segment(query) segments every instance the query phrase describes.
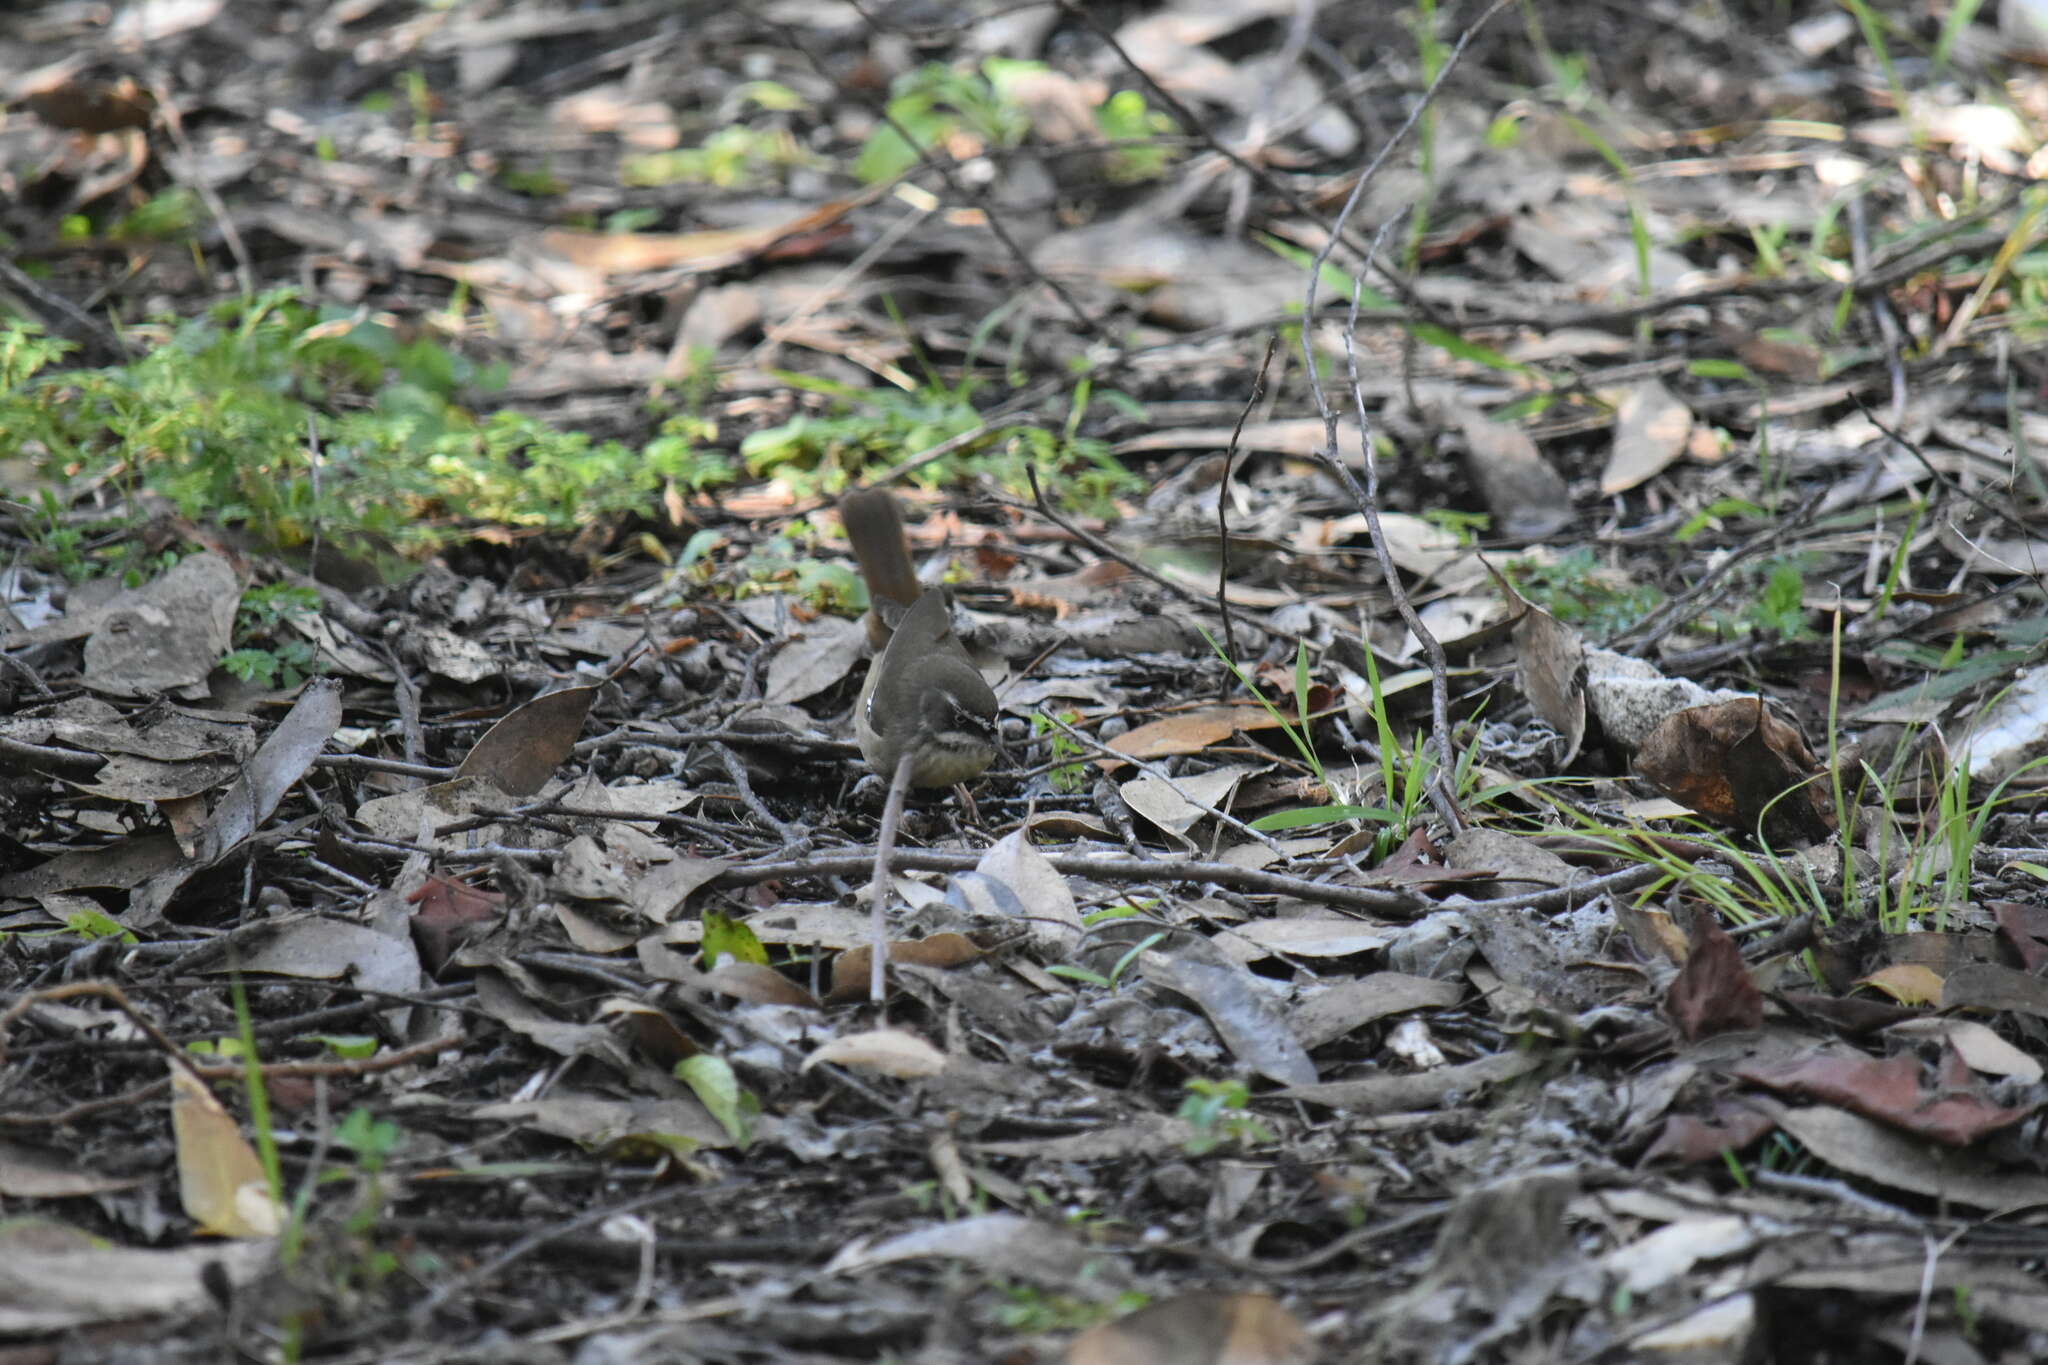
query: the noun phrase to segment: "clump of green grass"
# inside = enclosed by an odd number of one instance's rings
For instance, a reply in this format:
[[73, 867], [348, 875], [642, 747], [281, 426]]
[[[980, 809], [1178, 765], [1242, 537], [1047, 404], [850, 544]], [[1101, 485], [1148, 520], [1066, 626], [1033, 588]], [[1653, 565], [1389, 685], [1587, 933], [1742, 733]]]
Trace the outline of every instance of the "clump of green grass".
[[218, 306], [195, 318], [134, 329], [151, 348], [126, 366], [63, 369], [70, 346], [18, 321], [0, 325], [0, 459], [17, 463], [16, 487], [30, 489], [23, 522], [56, 566], [74, 572], [127, 566], [85, 562], [81, 548], [87, 537], [65, 513], [74, 489], [116, 489], [120, 516], [139, 520], [144, 497], [162, 499], [187, 519], [243, 525], [277, 549], [361, 534], [404, 549], [436, 544], [478, 522], [569, 531], [596, 517], [648, 507], [671, 484], [694, 491], [733, 479], [736, 463], [707, 444], [709, 426], [688, 414], [673, 415], [642, 445], [597, 440], [512, 410], [479, 417], [466, 401], [503, 383], [501, 367], [477, 365], [430, 337], [407, 339], [383, 322], [308, 306], [287, 289]]

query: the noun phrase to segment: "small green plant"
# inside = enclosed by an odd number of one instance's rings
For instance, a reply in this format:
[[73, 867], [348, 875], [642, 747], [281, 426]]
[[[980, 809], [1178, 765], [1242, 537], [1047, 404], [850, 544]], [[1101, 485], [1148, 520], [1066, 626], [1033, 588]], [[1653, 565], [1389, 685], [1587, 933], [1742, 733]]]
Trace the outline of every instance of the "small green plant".
[[[740, 444], [740, 456], [752, 475], [777, 475], [802, 497], [838, 490], [870, 463], [892, 463], [905, 455], [971, 434], [984, 423], [971, 398], [979, 382], [970, 375], [950, 384], [933, 377], [911, 392], [894, 389], [865, 390], [811, 376], [779, 373], [789, 387], [818, 394], [828, 400], [825, 412], [802, 412], [782, 424], [749, 434]], [[1070, 413], [1067, 431], [1055, 432], [1031, 424], [992, 429], [932, 465], [928, 475], [935, 485], [974, 475], [1019, 491], [1028, 485], [1027, 469], [1059, 476], [1070, 500], [1085, 510], [1102, 510], [1116, 494], [1142, 486], [1102, 441], [1073, 434], [1075, 419]]]
[[1126, 1291], [1107, 1301], [1074, 1295], [1052, 1293], [1034, 1286], [997, 1281], [994, 1285], [1007, 1301], [994, 1315], [1005, 1328], [1024, 1333], [1039, 1333], [1079, 1331], [1123, 1316], [1147, 1304], [1149, 1296], [1133, 1291]]
[[[428, 335], [407, 339], [382, 322], [304, 305], [287, 289], [222, 304], [197, 318], [135, 329], [154, 344], [130, 364], [100, 369], [58, 369], [69, 348], [20, 321], [0, 322], [0, 458], [27, 461], [27, 523], [45, 562], [85, 573], [130, 568], [134, 541], [66, 523], [64, 490], [73, 484], [111, 484], [130, 493], [155, 492], [191, 520], [245, 525], [280, 549], [364, 535], [405, 550], [447, 538], [450, 525], [489, 522], [554, 529], [575, 529], [598, 517], [643, 511], [668, 488], [694, 492], [732, 479], [736, 468], [710, 445], [716, 433], [691, 413], [672, 413], [643, 447], [556, 429], [529, 415], [506, 411], [479, 418], [466, 401], [502, 383], [503, 366], [477, 366]], [[90, 541], [119, 542], [110, 564], [80, 562]]]
[[294, 689], [315, 673], [317, 661], [312, 644], [302, 638], [282, 634], [281, 626], [312, 617], [320, 610], [317, 590], [309, 586], [279, 583], [249, 590], [243, 595], [238, 611], [235, 637], [241, 646], [221, 659], [221, 666], [236, 677], [264, 688]]
[[183, 238], [189, 235], [198, 219], [200, 207], [197, 195], [185, 187], [175, 186], [161, 191], [131, 211], [111, 228], [108, 237], [123, 241], [164, 241]]
[[940, 63], [929, 63], [896, 79], [886, 108], [890, 120], [877, 127], [855, 161], [854, 174], [867, 184], [893, 179], [917, 163], [925, 152], [963, 134], [987, 150], [1017, 147], [1030, 130], [1029, 116], [1019, 104], [1005, 93], [1004, 87], [1024, 75], [1045, 70], [1043, 64], [988, 57], [978, 71], [964, 72]]
[[1753, 224], [1750, 231], [1756, 258], [1758, 275], [1762, 278], [1782, 278], [1787, 272], [1783, 248], [1791, 226], [1785, 223]]
[[1982, 1344], [1983, 1338], [1980, 1317], [1975, 1307], [1970, 1285], [1958, 1283], [1953, 1289], [1954, 1312], [1965, 1340]]
[[623, 184], [636, 187], [657, 187], [674, 184], [700, 184], [722, 189], [757, 189], [776, 185], [791, 168], [823, 165], [822, 159], [804, 150], [787, 127], [753, 127], [735, 123], [715, 130], [699, 146], [628, 157], [621, 162], [620, 173]]
[[1049, 974], [1110, 990], [1117, 989], [1125, 971], [1145, 952], [1167, 938], [1165, 932], [1155, 932], [1138, 941], [1122, 954], [1106, 975], [1071, 964], [1056, 964], [1045, 968]]
[[104, 912], [93, 910], [80, 910], [69, 914], [64, 921], [67, 931], [89, 941], [114, 937], [125, 944], [137, 944], [139, 940], [136, 934]]
[[1184, 1082], [1187, 1093], [1175, 1115], [1194, 1127], [1197, 1131], [1183, 1142], [1183, 1148], [1190, 1157], [1203, 1155], [1225, 1144], [1234, 1144], [1241, 1148], [1273, 1141], [1275, 1136], [1268, 1126], [1248, 1111], [1249, 1091], [1245, 1082], [1239, 1079], [1213, 1080], [1197, 1077]]
[[1797, 561], [1779, 560], [1770, 565], [1761, 595], [1744, 614], [1743, 621], [1755, 630], [1786, 640], [1812, 637], [1814, 633], [1807, 623], [1804, 602], [1805, 581]]
[[[1982, 844], [1988, 823], [2000, 808], [2022, 798], [2007, 794], [2009, 786], [2048, 762], [2046, 755], [2022, 766], [1980, 795], [1975, 794], [1968, 763], [1961, 759], [1948, 762], [1923, 785], [1934, 793], [1933, 808], [1919, 815], [1917, 825], [1925, 833], [1904, 850], [1897, 878], [1876, 878], [1874, 910], [1886, 932], [1901, 933], [1911, 930], [1918, 915], [1932, 914], [1937, 931], [1949, 929], [1948, 914], [1963, 909], [1969, 902], [1973, 852]], [[1882, 813], [1884, 834], [1910, 819], [1897, 811], [1899, 782], [1888, 781], [1865, 763], [1864, 787], [1875, 790]], [[1881, 861], [1887, 851], [1881, 838], [1878, 851]]]
[[[854, 612], [866, 610], [869, 604], [864, 582], [842, 563], [820, 558], [813, 550], [808, 525], [792, 524], [751, 551], [744, 563], [745, 580], [738, 589], [741, 595], [770, 592], [789, 593], [823, 612]], [[684, 563], [688, 563], [690, 546], [685, 547]]]
[[[1250, 673], [1225, 654], [1220, 643], [1203, 630], [1202, 637], [1240, 684], [1279, 726], [1300, 755], [1319, 785], [1327, 785], [1327, 776], [1309, 729], [1310, 717], [1308, 702], [1309, 671], [1305, 640], [1298, 642], [1294, 679], [1296, 710], [1291, 718], [1268, 698]], [[1361, 818], [1331, 815], [1327, 818]]]
[[1424, 521], [1434, 527], [1451, 535], [1460, 546], [1472, 545], [1476, 537], [1490, 528], [1491, 514], [1444, 508], [1425, 509], [1421, 514]]
[[1175, 132], [1172, 118], [1152, 108], [1140, 92], [1128, 89], [1115, 93], [1096, 111], [1096, 122], [1103, 137], [1116, 145], [1106, 165], [1110, 180], [1126, 184], [1154, 180], [1165, 174], [1176, 158], [1173, 150], [1152, 141]]
[[[1371, 821], [1382, 826], [1374, 835], [1373, 858], [1382, 858], [1406, 838], [1425, 809], [1435, 760], [1421, 736], [1405, 747], [1394, 732], [1373, 653], [1366, 651], [1372, 715], [1378, 731], [1381, 787], [1388, 803], [1376, 805], [1337, 803], [1275, 811], [1250, 823], [1259, 832], [1281, 831], [1345, 820]], [[1294, 674], [1295, 712], [1293, 718], [1280, 711], [1245, 670], [1224, 655], [1218, 643], [1204, 632], [1204, 637], [1241, 684], [1282, 729], [1310, 769], [1318, 786], [1327, 789], [1331, 783], [1309, 734], [1309, 674], [1305, 641], [1298, 643]], [[1453, 783], [1461, 801], [1469, 796], [1476, 750], [1468, 746], [1457, 764]]]
[[964, 1217], [979, 1216], [988, 1212], [990, 1203], [987, 1191], [978, 1184], [974, 1185], [966, 1206], [962, 1207], [942, 1181], [928, 1180], [913, 1183], [905, 1187], [903, 1193], [921, 1213], [935, 1214], [948, 1222]]
[[[1676, 855], [1656, 840], [1639, 839], [1633, 831], [1600, 822], [1557, 801], [1558, 809], [1590, 839], [1604, 845], [1619, 857], [1659, 868], [1659, 878], [1637, 893], [1637, 906], [1660, 906], [1675, 894], [1702, 904], [1726, 923], [1745, 924], [1772, 918], [1792, 919], [1811, 910], [1829, 922], [1834, 905], [1814, 883], [1810, 871], [1788, 871], [1774, 853], [1752, 851], [1722, 831], [1697, 822], [1687, 828], [1687, 838], [1711, 851], [1708, 857]], [[1732, 877], [1712, 867], [1715, 862], [1734, 868], [1738, 875]], [[1540, 788], [1525, 788], [1543, 799]]]
[[[356, 1190], [332, 1244], [322, 1248], [320, 1294], [349, 1302], [386, 1284], [406, 1264], [397, 1253], [378, 1244], [377, 1231], [387, 1207], [384, 1176], [392, 1158], [406, 1140], [402, 1128], [392, 1120], [379, 1118], [366, 1108], [356, 1106], [334, 1129], [330, 1138], [335, 1148], [352, 1157], [352, 1169], [330, 1168], [315, 1174], [321, 1182], [353, 1182]], [[301, 1190], [287, 1234], [294, 1258], [304, 1237], [313, 1179], [309, 1179]]]
[[1054, 791], [1064, 794], [1074, 794], [1085, 788], [1088, 781], [1088, 770], [1081, 760], [1087, 751], [1066, 732], [1081, 720], [1077, 712], [1067, 711], [1057, 717], [1058, 725], [1042, 714], [1034, 714], [1032, 722], [1034, 736], [1047, 738], [1052, 766], [1047, 774]]
[[403, 1131], [393, 1120], [377, 1118], [369, 1109], [358, 1107], [351, 1110], [333, 1134], [334, 1144], [354, 1154], [357, 1171], [372, 1179], [381, 1177], [391, 1156], [403, 1142]]
[[[1403, 255], [1403, 265], [1411, 274], [1421, 269], [1421, 248], [1431, 225], [1435, 199], [1439, 189], [1437, 144], [1439, 115], [1434, 101], [1426, 102], [1417, 126], [1417, 160], [1423, 188], [1411, 213]], [[1437, 32], [1437, 6], [1434, 0], [1419, 0], [1411, 15], [1421, 81], [1426, 85], [1434, 81], [1450, 54]]]
[[[1757, 1150], [1753, 1163], [1758, 1171], [1800, 1176], [1813, 1161], [1805, 1148], [1781, 1132], [1774, 1132]], [[1729, 1171], [1729, 1178], [1743, 1189], [1751, 1189], [1755, 1183], [1750, 1171], [1734, 1148], [1721, 1148], [1720, 1161]]]
[[1664, 600], [1664, 595], [1652, 586], [1621, 583], [1600, 567], [1591, 549], [1580, 548], [1569, 551], [1548, 564], [1527, 560], [1510, 560], [1502, 570], [1523, 597], [1562, 622], [1579, 626], [1598, 638], [1606, 638], [1639, 621]]

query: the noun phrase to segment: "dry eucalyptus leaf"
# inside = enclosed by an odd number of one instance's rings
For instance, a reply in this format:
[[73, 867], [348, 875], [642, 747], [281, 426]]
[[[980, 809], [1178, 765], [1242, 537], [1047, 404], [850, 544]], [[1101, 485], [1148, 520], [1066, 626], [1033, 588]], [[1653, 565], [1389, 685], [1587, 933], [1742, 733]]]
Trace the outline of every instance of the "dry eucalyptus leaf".
[[778, 650], [769, 663], [763, 696], [770, 703], [794, 703], [818, 694], [843, 680], [866, 649], [866, 634], [858, 622], [839, 617], [822, 616], [808, 622]]
[[1216, 937], [1217, 950], [1234, 960], [1254, 960], [1276, 954], [1309, 958], [1346, 957], [1369, 952], [1385, 946], [1395, 936], [1392, 929], [1334, 913], [1252, 920]]
[[502, 664], [485, 643], [468, 638], [442, 625], [416, 623], [408, 639], [428, 672], [460, 684], [471, 685], [502, 674]]
[[819, 1064], [832, 1063], [906, 1079], [934, 1076], [946, 1069], [946, 1055], [916, 1035], [900, 1029], [884, 1028], [836, 1037], [811, 1052], [801, 1064], [800, 1071], [808, 1071]]
[[1875, 1121], [1831, 1107], [1769, 1107], [1780, 1126], [1816, 1157], [1841, 1171], [1883, 1185], [1974, 1209], [2003, 1209], [2048, 1204], [2048, 1176], [2017, 1172], [1975, 1152], [1942, 1148]]
[[261, 1161], [232, 1118], [200, 1079], [181, 1063], [170, 1064], [173, 1133], [176, 1150], [181, 1205], [205, 1233], [236, 1238], [267, 1238], [276, 1236], [284, 1224], [285, 1211], [272, 1194]]
[[1820, 768], [1795, 727], [1775, 715], [1758, 696], [1686, 708], [1669, 717], [1647, 737], [1635, 759], [1638, 773], [1706, 818], [1747, 831], [1761, 827], [1775, 843], [1822, 838], [1834, 828], [1823, 784], [1812, 780]]
[[1491, 516], [1495, 534], [1514, 540], [1533, 540], [1552, 535], [1571, 523], [1573, 514], [1569, 491], [1562, 476], [1544, 459], [1533, 440], [1519, 428], [1495, 422], [1476, 409], [1455, 403], [1451, 412], [1468, 449], [1466, 464]]
[[422, 983], [422, 969], [412, 940], [385, 935], [366, 925], [329, 917], [301, 917], [278, 924], [256, 947], [208, 970], [217, 974], [238, 971], [323, 980], [347, 978], [353, 986], [396, 994], [416, 993]]
[[195, 851], [190, 859], [151, 878], [135, 891], [123, 921], [139, 930], [160, 922], [164, 908], [192, 876], [207, 868], [247, 841], [273, 814], [287, 792], [311, 766], [341, 723], [341, 683], [332, 679], [318, 679], [308, 685], [282, 721], [243, 767], [239, 778], [227, 788], [205, 824], [193, 836]]
[[[888, 947], [888, 963], [891, 967], [916, 966], [942, 970], [958, 967], [979, 958], [983, 951], [966, 935], [943, 931], [922, 939], [892, 941]], [[872, 947], [864, 944], [838, 954], [832, 964], [832, 982], [826, 1003], [838, 1004], [855, 1002], [869, 988]]]
[[965, 1261], [989, 1273], [1020, 1278], [1097, 1298], [1111, 1297], [1127, 1283], [1127, 1278], [1108, 1257], [1091, 1257], [1089, 1246], [1070, 1231], [1018, 1215], [1003, 1213], [955, 1219], [875, 1242], [859, 1240], [843, 1248], [825, 1268], [824, 1274], [845, 1274], [911, 1259], [940, 1258]]
[[682, 1137], [701, 1147], [730, 1147], [731, 1138], [700, 1102], [689, 1096], [623, 1101], [569, 1093], [558, 1093], [546, 1099], [488, 1104], [470, 1110], [470, 1117], [485, 1121], [522, 1123], [542, 1132], [597, 1150], [637, 1138]]
[[122, 696], [138, 696], [191, 689], [203, 684], [229, 646], [242, 586], [227, 560], [209, 552], [186, 557], [150, 583], [120, 593], [107, 603], [84, 647], [84, 682], [96, 691]]
[[202, 1244], [163, 1250], [108, 1246], [105, 1237], [48, 1219], [14, 1216], [0, 1226], [0, 1335], [14, 1336], [63, 1332], [95, 1324], [164, 1317], [177, 1318], [218, 1310], [205, 1285], [206, 1274], [219, 1274], [230, 1287], [247, 1286], [274, 1266], [277, 1246], [271, 1240]]
[[[759, 964], [729, 961], [701, 975], [701, 984], [709, 989], [744, 1002], [795, 1006], [812, 1009], [819, 1009], [819, 1002], [811, 992], [773, 968]], [[892, 944], [891, 961], [898, 961], [897, 948]]]
[[137, 886], [179, 864], [184, 859], [176, 840], [167, 832], [132, 836], [96, 848], [76, 849], [0, 877], [0, 896], [39, 896], [55, 892], [99, 888], [125, 889]]
[[693, 1037], [687, 1034], [669, 1013], [642, 1000], [614, 997], [599, 1005], [597, 1017], [610, 1020], [641, 1052], [663, 1068], [672, 1068], [678, 1062], [701, 1054], [702, 1050]]
[[492, 814], [512, 808], [517, 802], [487, 777], [465, 777], [366, 800], [356, 809], [355, 818], [369, 833], [403, 843], [430, 842], [445, 852], [464, 848], [471, 842], [492, 842], [501, 835], [500, 826], [486, 825], [439, 837], [432, 832], [441, 825], [457, 823], [477, 813]]
[[1665, 469], [1685, 453], [1695, 423], [1690, 407], [1654, 378], [1630, 386], [1618, 401], [1613, 445], [1601, 477], [1601, 492], [1609, 497], [1639, 486]]
[[1568, 768], [1576, 757], [1584, 737], [1587, 717], [1584, 645], [1579, 635], [1546, 611], [1522, 600], [1509, 584], [1496, 576], [1504, 591], [1523, 609], [1513, 628], [1518, 686], [1537, 714], [1567, 741], [1559, 766]]
[[1145, 980], [1178, 992], [1196, 1004], [1240, 1062], [1285, 1086], [1314, 1085], [1318, 1072], [1292, 1031], [1288, 1017], [1246, 968], [1234, 963], [1201, 961], [1190, 955], [1150, 950], [1139, 957]]
[[74, 1156], [25, 1146], [0, 1140], [0, 1195], [18, 1199], [68, 1198], [123, 1191], [151, 1183], [151, 1176], [116, 1177], [95, 1172], [78, 1163]]
[[1235, 765], [1219, 767], [1170, 781], [1146, 774], [1123, 784], [1118, 791], [1130, 809], [1188, 848], [1195, 846], [1185, 833], [1201, 820], [1228, 809], [1231, 796], [1240, 783], [1266, 766]]
[[485, 776], [507, 794], [528, 797], [539, 792], [570, 753], [582, 729], [597, 690], [593, 685], [563, 689], [528, 700], [501, 719], [477, 742], [458, 769], [458, 778]]
[[633, 1068], [616, 1041], [602, 1025], [566, 1022], [549, 1015], [519, 990], [505, 972], [485, 969], [476, 976], [477, 1004], [494, 1019], [539, 1046], [562, 1057], [592, 1056], [606, 1061], [628, 1074]]
[[1955, 1018], [1925, 1018], [1905, 1021], [1888, 1027], [1885, 1032], [1893, 1036], [1920, 1039], [1939, 1039], [1952, 1048], [1972, 1070], [1989, 1075], [2012, 1077], [2027, 1085], [2037, 1084], [2043, 1077], [2044, 1067], [2038, 1059], [2014, 1046], [1986, 1025], [1975, 1021]]
[[1296, 1318], [1270, 1296], [1253, 1293], [1225, 1294], [1193, 1293], [1152, 1304], [1114, 1322], [1098, 1325], [1073, 1340], [1064, 1365], [1308, 1365], [1317, 1358], [1314, 1342]]
[[975, 874], [1008, 889], [1015, 901], [1015, 913], [1023, 917], [1021, 926], [1043, 959], [1062, 960], [1070, 956], [1085, 930], [1072, 891], [1065, 878], [1020, 830], [1003, 837], [983, 855]]
[[[1260, 705], [1248, 703], [1202, 707], [1176, 713], [1137, 727], [1111, 740], [1108, 747], [1120, 753], [1143, 759], [1198, 752], [1230, 738], [1236, 732], [1278, 728], [1283, 722]], [[1105, 768], [1115, 766], [1115, 760], [1099, 760]]]
[[1301, 1044], [1310, 1050], [1345, 1036], [1368, 1023], [1387, 1016], [1420, 1009], [1451, 1008], [1463, 998], [1464, 988], [1457, 982], [1436, 980], [1395, 972], [1384, 972], [1330, 982], [1291, 1013], [1291, 1023]]

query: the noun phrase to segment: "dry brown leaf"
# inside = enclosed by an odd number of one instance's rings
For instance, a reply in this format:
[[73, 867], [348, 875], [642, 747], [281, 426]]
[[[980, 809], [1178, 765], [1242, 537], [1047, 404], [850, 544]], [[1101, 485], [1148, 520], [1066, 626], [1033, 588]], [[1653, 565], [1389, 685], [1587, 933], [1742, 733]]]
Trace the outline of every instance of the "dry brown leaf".
[[1688, 1041], [1695, 1041], [1712, 1034], [1758, 1028], [1763, 1020], [1763, 1000], [1735, 943], [1711, 913], [1702, 914], [1695, 924], [1690, 953], [1666, 994], [1666, 1010]]
[[1638, 773], [1706, 818], [1747, 831], [1763, 826], [1766, 837], [1781, 843], [1823, 837], [1834, 828], [1822, 784], [1813, 781], [1820, 768], [1795, 727], [1775, 715], [1757, 696], [1690, 707], [1670, 715], [1651, 732], [1635, 758]]
[[681, 268], [703, 271], [723, 269], [757, 256], [792, 238], [830, 233], [842, 236], [846, 230], [840, 223], [847, 213], [886, 190], [886, 184], [859, 196], [830, 202], [785, 221], [758, 227], [709, 230], [677, 234], [609, 233], [554, 228], [541, 234], [540, 245], [578, 266], [612, 275]]
[[1194, 1293], [1159, 1302], [1083, 1333], [1070, 1345], [1065, 1365], [1305, 1365], [1316, 1358], [1315, 1343], [1297, 1319], [1276, 1301], [1260, 1293], [1222, 1294]]
[[884, 1028], [837, 1037], [809, 1053], [799, 1068], [803, 1072], [819, 1064], [832, 1063], [906, 1079], [935, 1076], [946, 1068], [946, 1055], [916, 1035], [900, 1029]]
[[1820, 1055], [1787, 1062], [1751, 1062], [1731, 1068], [1735, 1076], [1778, 1091], [1816, 1099], [1952, 1147], [1965, 1147], [1991, 1132], [2016, 1124], [2040, 1107], [2033, 1103], [2004, 1108], [1971, 1091], [1973, 1082], [1959, 1056], [1945, 1051], [1940, 1073], [1931, 1083], [1923, 1077], [1923, 1065], [1916, 1057], [1903, 1054], [1881, 1059], [1858, 1055]]
[[499, 720], [477, 741], [458, 769], [457, 778], [484, 777], [510, 796], [528, 796], [538, 793], [573, 749], [597, 692], [595, 685], [567, 688], [530, 699]]
[[1601, 480], [1601, 493], [1612, 496], [1637, 487], [1673, 464], [1685, 453], [1692, 434], [1694, 418], [1690, 407], [1654, 378], [1632, 385], [1619, 400], [1613, 443]]
[[[812, 993], [773, 968], [756, 963], [728, 962], [701, 975], [700, 981], [705, 987], [744, 1002], [819, 1008], [819, 1003]], [[897, 950], [892, 945], [890, 958], [892, 962], [900, 960]]]
[[[983, 950], [962, 933], [942, 932], [923, 939], [892, 941], [888, 947], [888, 962], [891, 966], [914, 965], [940, 969], [950, 969], [978, 959]], [[827, 998], [829, 1004], [849, 1003], [863, 997], [869, 988], [871, 945], [862, 944], [840, 953], [833, 961], [831, 986]]]
[[1942, 996], [1943, 977], [1925, 965], [1908, 963], [1888, 966], [1859, 979], [1855, 985], [1869, 986], [1882, 992], [1904, 1005], [1925, 1006], [1938, 1004]]
[[272, 1193], [261, 1161], [232, 1118], [200, 1079], [182, 1064], [171, 1062], [172, 1118], [181, 1205], [205, 1233], [236, 1238], [267, 1238], [276, 1236], [284, 1225], [285, 1210]]
[[[1111, 749], [1135, 758], [1144, 759], [1199, 752], [1240, 732], [1277, 728], [1284, 722], [1256, 703], [1204, 707], [1173, 714], [1134, 728], [1108, 742]], [[1101, 760], [1104, 767], [1117, 766], [1114, 759]]]

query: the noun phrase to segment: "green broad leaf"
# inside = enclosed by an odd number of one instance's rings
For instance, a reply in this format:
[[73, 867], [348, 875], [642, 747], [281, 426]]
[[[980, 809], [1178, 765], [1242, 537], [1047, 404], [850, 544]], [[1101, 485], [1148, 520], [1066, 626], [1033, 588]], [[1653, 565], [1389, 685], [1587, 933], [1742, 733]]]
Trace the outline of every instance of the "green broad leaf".
[[658, 1152], [677, 1159], [691, 1157], [703, 1145], [700, 1141], [687, 1135], [656, 1130], [637, 1130], [608, 1140], [602, 1145], [601, 1152], [610, 1159], [628, 1155], [637, 1158]]
[[365, 1059], [375, 1055], [380, 1047], [379, 1040], [375, 1036], [364, 1035], [312, 1034], [306, 1036], [309, 1040], [319, 1043], [337, 1056], [346, 1059]]
[[750, 1142], [752, 1112], [758, 1112], [758, 1106], [740, 1086], [730, 1066], [724, 1059], [708, 1053], [702, 1053], [675, 1063], [673, 1070], [676, 1077], [688, 1085], [700, 1101], [726, 1131], [737, 1147], [745, 1148]]
[[702, 963], [707, 970], [716, 965], [721, 956], [730, 954], [735, 961], [765, 966], [770, 965], [766, 950], [752, 930], [743, 923], [718, 911], [706, 909], [700, 918], [703, 926]]
[[367, 1108], [358, 1107], [352, 1110], [336, 1128], [333, 1136], [336, 1143], [357, 1153], [360, 1158], [379, 1162], [398, 1148], [404, 1137], [403, 1131], [394, 1121], [377, 1117]]
[[1703, 358], [1690, 362], [1686, 367], [1687, 373], [1695, 377], [1726, 380], [1735, 382], [1756, 383], [1758, 379], [1749, 368], [1738, 361], [1726, 359]]
[[118, 938], [125, 943], [132, 944], [140, 942], [136, 934], [102, 911], [82, 910], [67, 915], [65, 921], [67, 930], [85, 939], [96, 940], [107, 938]]

